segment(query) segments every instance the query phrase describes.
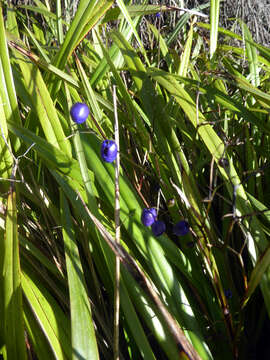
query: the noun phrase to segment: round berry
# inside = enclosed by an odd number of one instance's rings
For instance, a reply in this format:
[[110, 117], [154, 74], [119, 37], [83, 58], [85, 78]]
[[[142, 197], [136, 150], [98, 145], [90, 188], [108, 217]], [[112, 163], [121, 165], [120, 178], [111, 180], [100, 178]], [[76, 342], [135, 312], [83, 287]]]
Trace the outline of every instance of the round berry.
[[149, 211], [151, 212], [155, 219], [156, 219], [157, 215], [157, 212], [155, 208], [150, 208]]
[[167, 202], [167, 206], [169, 207], [173, 207], [175, 204], [175, 199], [173, 198], [169, 199]]
[[176, 224], [174, 225], [173, 229], [173, 233], [178, 236], [182, 236], [186, 235], [189, 231], [189, 223], [186, 221], [182, 220], [180, 221]]
[[116, 158], [118, 149], [116, 143], [112, 140], [104, 140], [101, 147], [101, 156], [103, 160], [110, 163], [114, 161]]
[[146, 226], [151, 226], [154, 222], [157, 216], [157, 213], [155, 208], [151, 208], [149, 209], [145, 208], [142, 213], [141, 218], [142, 223]]
[[160, 12], [157, 12], [155, 16], [157, 17], [155, 18], [160, 18], [161, 14]]
[[151, 226], [153, 234], [156, 236], [160, 236], [161, 235], [165, 232], [166, 228], [166, 227], [165, 223], [161, 220], [156, 220]]
[[233, 295], [232, 296], [232, 292], [231, 289], [227, 288], [229, 289], [225, 289], [224, 293], [227, 299], [231, 299]]
[[70, 114], [72, 118], [72, 119], [75, 123], [80, 124], [86, 121], [87, 117], [88, 117], [90, 112], [88, 106], [84, 103], [78, 103], [80, 102], [73, 104], [72, 108], [71, 106]]

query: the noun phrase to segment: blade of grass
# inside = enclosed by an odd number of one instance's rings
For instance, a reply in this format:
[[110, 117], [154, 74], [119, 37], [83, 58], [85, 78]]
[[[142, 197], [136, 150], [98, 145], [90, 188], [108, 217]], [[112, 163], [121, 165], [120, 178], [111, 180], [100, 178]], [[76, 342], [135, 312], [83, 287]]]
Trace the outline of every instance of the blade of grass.
[[29, 303], [25, 300], [24, 301], [23, 305], [24, 307], [24, 319], [26, 326], [27, 332], [30, 340], [33, 345], [34, 349], [36, 349], [36, 353], [38, 353], [38, 360], [54, 360], [55, 356], [51, 348], [49, 343], [37, 321]]
[[[154, 14], [158, 12], [165, 11], [168, 9], [167, 6], [147, 4], [143, 5], [125, 5], [125, 7], [130, 17], [141, 17], [141, 16]], [[108, 11], [104, 17], [101, 22], [102, 24], [119, 19], [119, 20], [124, 18], [124, 15], [120, 8], [121, 7], [114, 7]]]
[[36, 65], [42, 69], [43, 69], [57, 76], [57, 78], [66, 82], [76, 88], [79, 88], [79, 84], [77, 80], [73, 77], [65, 72], [50, 64], [48, 57], [47, 60], [49, 61], [45, 61], [37, 56], [36, 54], [25, 48], [24, 44], [17, 39], [18, 38], [12, 37], [8, 32], [7, 37], [9, 41], [9, 46], [16, 49], [18, 51], [23, 55], [28, 57], [30, 61], [31, 61]]
[[220, 1], [221, 0], [211, 0], [210, 7], [210, 23], [211, 27], [210, 32], [210, 59], [212, 59], [216, 51], [217, 46], [218, 34], [219, 15]]
[[[96, 69], [92, 75], [90, 82], [93, 88], [95, 88], [97, 84], [104, 76], [108, 70], [109, 69], [109, 65], [107, 63], [106, 59], [102, 59], [98, 65]], [[123, 59], [121, 55], [120, 57], [120, 52], [118, 47], [113, 44], [112, 45], [108, 51], [110, 58], [116, 68], [117, 68], [121, 67], [123, 63]], [[131, 38], [133, 33], [131, 28], [128, 26], [121, 30], [122, 35], [125, 39], [129, 41]], [[138, 17], [132, 20], [135, 26], [138, 26], [140, 17]]]
[[[253, 46], [255, 47], [260, 51], [261, 55], [265, 57], [265, 60], [266, 58], [269, 63], [270, 59], [270, 53], [269, 48], [260, 44], [258, 44], [253, 41], [252, 42], [246, 39], [246, 42], [248, 42]], [[242, 41], [243, 41], [243, 38], [239, 35], [229, 30], [225, 29], [221, 27], [218, 27], [218, 32], [220, 32], [222, 34], [237, 40]], [[210, 25], [205, 23], [200, 23], [199, 21], [196, 25], [205, 29], [210, 29]]]
[[244, 34], [245, 44], [247, 56], [247, 59], [249, 63], [250, 72], [252, 85], [258, 87], [260, 84], [259, 70], [258, 63], [258, 57], [256, 48], [252, 45], [253, 40], [250, 32], [248, 29], [247, 25], [243, 22], [241, 22], [243, 34]]
[[5, 333], [5, 342], [8, 359], [20, 359], [27, 360], [24, 333], [23, 312], [22, 303], [21, 280], [21, 273], [19, 255], [19, 247], [17, 227], [17, 214], [16, 195], [15, 188], [11, 185], [11, 190], [8, 196], [5, 232], [5, 241], [1, 242], [2, 254], [4, 254], [4, 267], [3, 271], [4, 277], [4, 295], [5, 311], [4, 315]]
[[[148, 28], [152, 31], [155, 37], [157, 42], [163, 58], [167, 63], [169, 69], [171, 72], [172, 64], [173, 64], [172, 57], [170, 54], [166, 43], [162, 36], [160, 34], [160, 30], [159, 30], [153, 25], [149, 23], [147, 23]], [[159, 66], [158, 61], [156, 66]]]
[[53, 21], [51, 16], [47, 16], [47, 14], [52, 14], [49, 2], [46, 0], [44, 5], [43, 2], [39, 0], [34, 0], [35, 4], [38, 5], [34, 8], [40, 9], [42, 14], [42, 10], [43, 12], [44, 10], [43, 17], [45, 21], [49, 27], [50, 31], [54, 37], [55, 38], [57, 38], [57, 26], [55, 21]]
[[[63, 360], [72, 358], [72, 351], [70, 339], [70, 329], [67, 317], [66, 316], [52, 295], [37, 276], [36, 272], [31, 269], [28, 264], [24, 263], [22, 278], [22, 287], [25, 295], [25, 299], [27, 302], [36, 321], [31, 331], [32, 333], [38, 324], [47, 340], [56, 359]], [[29, 325], [31, 325], [31, 317], [29, 320]], [[38, 341], [34, 343], [38, 345]], [[38, 347], [36, 351], [38, 354]]]
[[[14, 81], [12, 73], [9, 54], [7, 45], [7, 41], [5, 31], [5, 27], [2, 10], [2, 5], [0, 2], [0, 57], [1, 79], [1, 86], [0, 94], [2, 103], [1, 104], [4, 109], [6, 119], [11, 120], [21, 125], [21, 118], [20, 113], [18, 108], [17, 97], [16, 95]], [[20, 144], [18, 139], [13, 140], [14, 151], [18, 150]], [[11, 27], [12, 21], [13, 17], [9, 15], [8, 20]]]
[[48, 141], [64, 151], [69, 156], [71, 156], [71, 149], [69, 141], [67, 140], [60, 122], [54, 105], [43, 77], [37, 66], [26, 61], [25, 59], [17, 49], [14, 49], [17, 63], [20, 67], [22, 76], [24, 80], [24, 84], [31, 100], [32, 109], [35, 111], [38, 116], [40, 123]]
[[[260, 256], [253, 270], [252, 271], [248, 284], [248, 288], [246, 292], [242, 301], [242, 308], [244, 308], [249, 300], [251, 296], [254, 292], [256, 288], [260, 283], [264, 286], [262, 282], [262, 277], [266, 277], [268, 276], [267, 271], [268, 268], [269, 270], [270, 260], [270, 246], [268, 246], [268, 247], [264, 253]], [[269, 296], [267, 300], [270, 300]]]
[[[82, 0], [79, 4], [76, 14], [70, 26], [60, 50], [53, 61], [53, 65], [54, 65], [61, 70], [63, 70], [69, 58], [73, 52], [79, 44], [96, 24], [113, 4], [113, 0], [98, 0], [100, 1], [92, 0]], [[60, 82], [51, 87], [50, 90], [53, 99], [59, 88]], [[51, 77], [48, 82], [52, 81]]]
[[55, 266], [33, 243], [25, 238], [21, 235], [19, 233], [19, 241], [22, 248], [22, 254], [26, 255], [30, 255], [34, 258], [48, 270], [52, 275], [62, 279], [63, 281], [63, 276], [60, 272], [58, 268], [55, 267]]
[[62, 13], [61, 1], [59, 0], [57, 0], [56, 3], [56, 7], [57, 25], [58, 43], [61, 45], [63, 43], [64, 37], [63, 30]]
[[[96, 201], [95, 196], [93, 191], [92, 180], [89, 175], [89, 173], [84, 153], [84, 149], [83, 149], [80, 137], [79, 126], [76, 124], [72, 124], [72, 121], [70, 116], [70, 123], [73, 127], [74, 133], [73, 132], [73, 137], [74, 145], [80, 168], [81, 174], [88, 199], [88, 205], [95, 214], [95, 215], [99, 217], [98, 207]], [[72, 104], [69, 91], [68, 92], [68, 87], [66, 87], [66, 93], [68, 108], [70, 109], [72, 105]]]
[[140, 50], [144, 56], [144, 60], [145, 60], [148, 66], [150, 66], [146, 53], [144, 47], [142, 43], [135, 27], [129, 13], [126, 8], [125, 4], [124, 4], [123, 0], [117, 0], [117, 3], [125, 19], [130, 26], [135, 37], [140, 47]]
[[54, 62], [55, 66], [62, 70], [66, 64], [67, 60], [79, 43], [82, 40], [95, 24], [113, 4], [113, 1], [107, 0], [102, 0], [97, 2], [96, 0], [82, 0], [80, 2], [75, 16], [65, 37], [64, 42]]
[[[10, 141], [8, 141], [8, 132], [6, 120], [3, 105], [1, 102], [2, 98], [1, 97], [1, 90], [0, 92], [0, 151], [2, 158], [0, 164], [0, 177], [3, 179], [9, 179], [11, 175], [11, 172], [13, 163], [13, 159], [9, 150], [7, 146], [8, 144], [10, 147]], [[4, 193], [8, 191], [9, 184], [8, 185], [8, 182], [1, 184], [1, 191]], [[1, 73], [1, 69], [0, 67], [0, 71]]]
[[128, 115], [124, 121], [129, 121], [132, 127], [134, 121], [136, 121], [136, 129], [139, 133], [139, 137], [144, 145], [147, 145], [148, 138], [145, 128], [141, 119], [143, 115], [139, 115], [137, 109], [138, 108], [137, 104], [131, 97], [125, 85], [114, 64], [110, 57], [109, 52], [105, 49], [99, 37], [100, 44], [103, 52], [104, 58], [107, 62], [110, 67], [117, 85], [117, 89], [121, 94], [124, 101], [128, 109]]
[[76, 239], [69, 207], [66, 198], [61, 191], [61, 212], [63, 229], [62, 227], [65, 249], [65, 253], [69, 288], [70, 300], [71, 323], [72, 343], [72, 359], [99, 359], [98, 351], [94, 328], [89, 301], [86, 290], [86, 286], [78, 248], [76, 243]]
[[[35, 36], [28, 27], [24, 24], [25, 31], [26, 31], [33, 43], [35, 47], [36, 47], [42, 58], [43, 59], [43, 64], [45, 63], [47, 66], [48, 68], [50, 61], [50, 60], [48, 56], [41, 45], [40, 45]], [[30, 59], [31, 60], [37, 62], [42, 62], [37, 56], [32, 53], [32, 57], [30, 51], [26, 49], [20, 48], [20, 45], [14, 42], [13, 44], [12, 39], [11, 37], [8, 45], [16, 47], [21, 53], [27, 55]], [[35, 57], [35, 61], [34, 59]]]
[[90, 108], [93, 114], [95, 121], [94, 126], [95, 124], [95, 130], [99, 132], [100, 132], [100, 128], [97, 128], [96, 124], [100, 124], [101, 125], [104, 121], [104, 117], [106, 116], [101, 110], [98, 103], [97, 99], [85, 72], [82, 65], [77, 56], [75, 56], [75, 59], [76, 63], [85, 92], [90, 105]]
[[180, 67], [178, 73], [181, 76], [185, 77], [187, 73], [190, 59], [191, 50], [193, 38], [193, 30], [194, 20], [191, 24], [191, 26], [187, 36], [187, 40], [185, 44], [184, 50], [181, 56], [181, 60]]
[[47, 9], [45, 5], [41, 3], [38, 5], [42, 4], [42, 6], [38, 7], [40, 6], [23, 5], [19, 5], [18, 3], [18, 8], [23, 9], [30, 11], [34, 13], [38, 13], [39, 14], [44, 15], [44, 18], [49, 18], [54, 20], [57, 21], [57, 15]]
[[[191, 14], [187, 12], [185, 12], [181, 17], [177, 23], [173, 30], [166, 40], [167, 47], [168, 46], [170, 46], [172, 42], [176, 39], [181, 30], [187, 23], [191, 16]], [[200, 6], [194, 9], [195, 11], [199, 11], [209, 7], [210, 3], [209, 1], [208, 3], [200, 5]]]

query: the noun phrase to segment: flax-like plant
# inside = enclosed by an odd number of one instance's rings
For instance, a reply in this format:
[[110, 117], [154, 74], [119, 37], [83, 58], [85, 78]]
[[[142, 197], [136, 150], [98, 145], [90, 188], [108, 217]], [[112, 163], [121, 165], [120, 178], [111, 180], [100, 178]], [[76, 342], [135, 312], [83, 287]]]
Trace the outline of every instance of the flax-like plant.
[[[269, 167], [270, 50], [254, 42], [247, 26], [239, 20], [243, 31], [242, 37], [218, 26], [220, 1], [214, 0], [195, 9], [185, 9], [167, 5], [132, 4], [128, 1], [96, 0], [80, 0], [76, 9], [67, 3], [36, 0], [16, 7], [5, 1], [0, 1], [0, 315], [0, 359], [173, 359], [246, 359], [254, 351], [258, 359], [267, 350], [263, 337], [269, 328], [270, 304], [270, 252], [269, 248], [270, 222], [268, 181]], [[165, 223], [166, 231], [158, 237], [141, 222], [143, 208], [156, 208], [158, 219]], [[119, 151], [116, 172], [114, 163], [105, 163], [101, 156], [101, 145], [104, 139], [117, 139]], [[91, 111], [85, 123], [75, 124], [70, 114], [71, 105], [77, 102], [86, 103]], [[188, 230], [179, 235], [174, 226], [184, 220]], [[120, 204], [114, 198], [119, 194]]]

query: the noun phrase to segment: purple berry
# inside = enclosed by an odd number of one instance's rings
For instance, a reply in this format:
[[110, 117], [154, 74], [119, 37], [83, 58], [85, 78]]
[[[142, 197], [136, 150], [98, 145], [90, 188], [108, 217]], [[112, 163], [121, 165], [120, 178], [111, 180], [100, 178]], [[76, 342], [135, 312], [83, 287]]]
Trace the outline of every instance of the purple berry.
[[165, 223], [161, 220], [156, 220], [151, 226], [153, 234], [156, 236], [160, 236], [161, 235], [165, 232], [166, 228], [166, 227]]
[[88, 117], [90, 112], [88, 107], [85, 103], [81, 103], [80, 102], [73, 104], [73, 105], [70, 110], [70, 114], [72, 118], [72, 119], [75, 123], [80, 124], [86, 121], [87, 117]]
[[232, 293], [231, 289], [228, 288], [227, 290], [226, 288], [224, 292], [227, 299], [231, 299], [232, 297]]
[[110, 163], [114, 161], [116, 158], [118, 149], [116, 143], [112, 140], [104, 140], [101, 147], [101, 156], [103, 160]]
[[155, 219], [156, 219], [157, 215], [157, 212], [155, 208], [150, 208], [149, 211], [151, 212]]
[[176, 224], [174, 225], [173, 229], [173, 233], [178, 236], [182, 236], [186, 235], [189, 231], [189, 223], [186, 221], [182, 220], [180, 221]]
[[155, 208], [151, 208], [149, 209], [145, 208], [142, 213], [141, 218], [142, 223], [146, 226], [151, 226], [154, 222], [157, 216], [157, 213]]

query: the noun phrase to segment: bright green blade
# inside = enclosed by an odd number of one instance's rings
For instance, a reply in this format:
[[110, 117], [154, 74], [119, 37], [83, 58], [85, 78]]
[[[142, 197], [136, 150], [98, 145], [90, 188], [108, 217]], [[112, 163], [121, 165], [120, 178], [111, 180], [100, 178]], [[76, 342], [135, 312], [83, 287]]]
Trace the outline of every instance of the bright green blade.
[[19, 255], [19, 246], [17, 228], [17, 217], [16, 194], [15, 189], [13, 189], [8, 196], [5, 232], [5, 242], [1, 241], [1, 256], [4, 256], [3, 262], [4, 298], [5, 310], [4, 317], [5, 331], [4, 331], [7, 359], [18, 359], [27, 360], [24, 333], [23, 313], [22, 302], [21, 279], [21, 273]]
[[[30, 328], [29, 333], [34, 335], [33, 344], [39, 346], [39, 342], [44, 340], [41, 339], [37, 341], [34, 331], [37, 326], [40, 328], [39, 333], [46, 338], [53, 353], [55, 358], [61, 360], [68, 359], [72, 359], [72, 350], [70, 338], [70, 328], [68, 319], [54, 297], [44, 285], [36, 272], [32, 269], [30, 264], [24, 263], [24, 270], [22, 278], [22, 286], [26, 301], [31, 309], [31, 315], [27, 321]], [[35, 350], [38, 355], [38, 346]], [[28, 308], [26, 314], [30, 311]]]
[[210, 7], [210, 22], [211, 26], [210, 33], [210, 59], [212, 59], [215, 53], [217, 48], [218, 34], [219, 15], [220, 1], [221, 0], [211, 0]]
[[71, 215], [67, 201], [63, 194], [61, 192], [61, 202], [62, 220], [63, 228], [62, 228], [65, 247], [65, 253], [69, 288], [71, 320], [72, 346], [73, 351], [72, 356], [73, 360], [77, 359], [78, 360], [83, 358], [88, 359], [99, 359], [98, 351], [93, 322], [91, 315], [91, 308], [87, 294], [85, 281], [79, 253], [76, 241], [76, 236], [73, 227]]

